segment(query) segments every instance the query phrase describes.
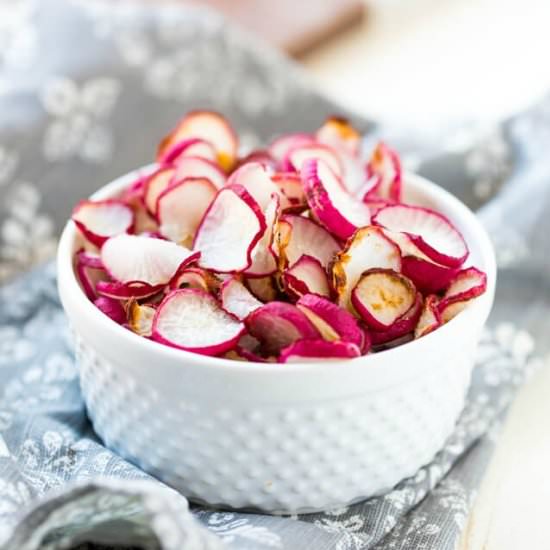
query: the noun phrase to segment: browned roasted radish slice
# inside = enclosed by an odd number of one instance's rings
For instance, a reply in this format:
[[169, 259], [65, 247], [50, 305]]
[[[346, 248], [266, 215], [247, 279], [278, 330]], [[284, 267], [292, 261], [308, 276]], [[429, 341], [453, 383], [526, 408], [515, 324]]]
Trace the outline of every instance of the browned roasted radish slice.
[[167, 136], [162, 141], [159, 148], [157, 157], [160, 159], [165, 156], [168, 150], [178, 143], [189, 138], [199, 138], [209, 142], [213, 146], [216, 151], [218, 164], [226, 171], [230, 169], [236, 161], [238, 149], [238, 138], [235, 132], [229, 123], [223, 116], [218, 113], [209, 111], [192, 111], [185, 116], [180, 121], [174, 130]]
[[367, 334], [359, 324], [356, 318], [348, 312], [325, 298], [311, 294], [303, 296], [296, 304], [299, 309], [306, 315], [319, 331], [325, 340], [341, 340], [350, 342], [356, 345], [365, 353], [370, 346], [370, 341]]
[[120, 234], [132, 232], [134, 225], [134, 214], [131, 208], [121, 201], [115, 200], [94, 201], [86, 200], [79, 203], [73, 211], [72, 218], [75, 224], [88, 241], [98, 247], [101, 247], [108, 238]]
[[256, 277], [245, 278], [244, 282], [246, 286], [256, 298], [265, 303], [275, 300], [278, 294], [274, 279], [272, 276], [267, 276], [258, 278]]
[[315, 216], [331, 233], [344, 240], [348, 238], [359, 228], [370, 224], [370, 211], [367, 205], [354, 197], [346, 190], [338, 177], [324, 161], [317, 159], [309, 159], [303, 165], [301, 175], [308, 203]]
[[148, 237], [123, 234], [107, 240], [101, 250], [101, 260], [106, 270], [115, 281], [123, 284], [136, 282], [143, 283], [152, 287], [168, 284], [176, 272], [183, 266], [199, 259], [199, 253], [193, 253], [186, 248], [169, 241]]
[[366, 169], [367, 180], [372, 183], [365, 194], [365, 199], [377, 197], [397, 202], [401, 201], [402, 193], [402, 171], [400, 159], [396, 152], [380, 141], [375, 148], [370, 159], [367, 164]]
[[361, 316], [367, 325], [374, 330], [380, 331], [387, 330], [403, 315], [410, 309], [416, 298], [416, 290], [410, 279], [390, 269], [373, 268], [364, 272], [353, 289], [351, 298], [354, 308]]
[[213, 296], [203, 291], [196, 289], [179, 289], [168, 294], [158, 308], [154, 317], [152, 339], [169, 346], [206, 355], [219, 355], [235, 347], [244, 330], [244, 326], [241, 322], [221, 308]]
[[194, 266], [190, 267], [185, 267], [179, 270], [169, 282], [169, 289], [172, 290], [180, 288], [196, 288], [201, 289], [207, 292], [217, 292], [220, 286], [221, 282], [215, 275], [204, 269]]
[[152, 335], [153, 327], [153, 319], [157, 309], [151, 305], [144, 304], [142, 305], [136, 301], [132, 301], [129, 305], [127, 314], [128, 318], [128, 326], [132, 331], [141, 336], [149, 337]]
[[406, 233], [417, 247], [434, 262], [449, 267], [459, 267], [464, 262], [468, 255], [468, 249], [463, 237], [447, 218], [437, 212], [427, 208], [402, 204], [398, 204], [385, 207], [379, 210], [373, 218], [373, 223], [393, 231]]
[[218, 193], [205, 214], [196, 233], [193, 245], [194, 250], [201, 252], [200, 266], [221, 273], [242, 272], [251, 266], [254, 247], [262, 237], [266, 229], [265, 217], [257, 203], [243, 187], [235, 184], [221, 189]]
[[160, 233], [165, 237], [175, 242], [190, 246], [196, 231], [206, 211], [217, 193], [216, 187], [206, 178], [188, 178], [169, 187], [159, 196], [157, 204], [157, 213], [160, 224]]
[[442, 319], [438, 309], [438, 304], [439, 300], [438, 296], [432, 294], [426, 297], [420, 317], [415, 328], [414, 337], [419, 338], [433, 331], [442, 325]]
[[317, 259], [325, 269], [340, 249], [340, 244], [327, 230], [311, 220], [302, 216], [290, 214], [283, 215], [279, 224], [277, 244], [280, 264], [283, 269], [294, 264], [305, 254]]
[[387, 330], [381, 331], [377, 331], [371, 330], [369, 334], [372, 342], [373, 346], [377, 346], [384, 345], [390, 342], [395, 343], [397, 340], [406, 336], [412, 339], [412, 335], [422, 311], [423, 300], [421, 294], [417, 293], [415, 301], [409, 310], [394, 322]]
[[223, 283], [220, 289], [220, 299], [222, 307], [227, 311], [239, 319], [243, 320], [252, 312], [264, 304], [256, 299], [240, 280], [234, 278], [230, 278]]
[[248, 332], [262, 343], [263, 348], [267, 354], [278, 355], [283, 348], [301, 339], [317, 339], [321, 337], [318, 331], [305, 315], [294, 305], [282, 302], [273, 301], [255, 310], [246, 318], [245, 322]]
[[349, 359], [357, 357], [361, 355], [360, 349], [353, 343], [340, 341], [312, 340], [300, 340], [288, 346], [281, 351], [279, 358], [280, 363], [298, 363], [328, 361], [332, 362], [344, 359]]
[[303, 255], [300, 259], [282, 273], [282, 281], [286, 291], [292, 298], [297, 299], [306, 294], [316, 294], [322, 296], [330, 296], [330, 290], [328, 278], [326, 270], [317, 259], [307, 255]]
[[354, 157], [359, 154], [360, 142], [361, 140], [359, 132], [350, 124], [348, 120], [342, 117], [334, 116], [330, 116], [316, 132], [315, 137], [318, 142], [329, 146], [338, 151], [341, 151]]
[[386, 237], [380, 228], [369, 226], [358, 230], [348, 242], [343, 250], [337, 254], [332, 265], [332, 276], [333, 286], [337, 293], [339, 305], [353, 312], [351, 301], [351, 293], [364, 271], [373, 268], [387, 268], [399, 272], [401, 268], [401, 259], [399, 247]]

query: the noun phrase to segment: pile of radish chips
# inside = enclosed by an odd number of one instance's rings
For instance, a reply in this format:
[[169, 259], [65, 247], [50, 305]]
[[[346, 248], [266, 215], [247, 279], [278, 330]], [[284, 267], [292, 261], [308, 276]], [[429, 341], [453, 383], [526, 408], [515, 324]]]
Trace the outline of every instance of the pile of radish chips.
[[286, 363], [351, 358], [392, 347], [426, 335], [446, 323], [486, 290], [486, 274], [474, 267], [463, 267], [468, 255], [467, 243], [451, 221], [436, 211], [402, 202], [402, 169], [398, 154], [381, 142], [367, 159], [361, 158], [359, 133], [344, 119], [331, 117], [313, 134], [289, 134], [276, 139], [268, 148], [239, 157], [238, 137], [226, 119], [215, 112], [197, 111], [187, 114], [158, 147], [156, 171], [135, 181], [117, 199], [79, 202], [72, 217], [86, 244], [75, 254], [75, 269], [85, 294], [104, 314], [139, 335], [182, 350], [245, 361]]

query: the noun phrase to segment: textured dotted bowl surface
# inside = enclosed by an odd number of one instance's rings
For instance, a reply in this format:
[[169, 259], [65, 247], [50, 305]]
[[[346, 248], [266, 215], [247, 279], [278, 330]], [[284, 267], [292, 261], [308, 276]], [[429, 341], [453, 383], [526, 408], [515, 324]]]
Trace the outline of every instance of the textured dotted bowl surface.
[[[83, 394], [93, 426], [106, 445], [192, 499], [223, 507], [260, 509], [269, 512], [313, 512], [358, 501], [388, 489], [432, 459], [451, 432], [464, 403], [478, 338], [492, 305], [496, 271], [492, 247], [482, 226], [465, 206], [443, 190], [421, 178], [407, 176], [408, 201], [435, 207], [450, 217], [462, 231], [471, 248], [471, 263], [487, 270], [489, 285], [487, 294], [441, 329], [419, 340], [391, 350], [341, 363], [316, 363], [285, 365], [247, 364], [192, 354], [162, 346], [137, 336], [109, 320], [85, 298], [74, 275], [72, 255], [82, 242], [71, 222], [66, 227], [58, 250], [58, 271], [60, 296], [75, 333]], [[132, 173], [104, 187], [94, 198], [114, 196], [136, 177]]]

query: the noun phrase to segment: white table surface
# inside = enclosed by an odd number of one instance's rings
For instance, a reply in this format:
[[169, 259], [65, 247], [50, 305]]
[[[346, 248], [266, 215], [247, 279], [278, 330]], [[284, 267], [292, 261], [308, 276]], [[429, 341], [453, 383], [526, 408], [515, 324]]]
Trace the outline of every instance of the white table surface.
[[[550, 0], [366, 0], [371, 12], [364, 25], [328, 43], [305, 58], [303, 64], [322, 89], [337, 101], [366, 115], [398, 124], [421, 124], [427, 120], [446, 123], [466, 119], [493, 121], [527, 107], [550, 89]], [[521, 391], [510, 412], [466, 528], [460, 548], [464, 550], [542, 550], [550, 548], [550, 433], [548, 429], [550, 415], [550, 365], [546, 365]]]

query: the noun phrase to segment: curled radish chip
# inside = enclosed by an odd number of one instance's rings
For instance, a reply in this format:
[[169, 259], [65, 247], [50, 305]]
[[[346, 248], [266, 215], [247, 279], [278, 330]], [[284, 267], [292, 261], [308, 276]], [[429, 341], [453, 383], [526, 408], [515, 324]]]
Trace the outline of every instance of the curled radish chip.
[[367, 178], [372, 184], [366, 194], [365, 192], [365, 197], [373, 196], [398, 202], [401, 201], [402, 191], [402, 172], [401, 163], [396, 152], [391, 149], [381, 141], [375, 148], [369, 161], [366, 166]]
[[245, 319], [249, 314], [263, 305], [263, 303], [256, 299], [246, 287], [238, 279], [232, 278], [225, 281], [222, 285], [220, 291], [220, 299], [223, 309], [229, 312], [237, 318], [241, 320]]
[[249, 278], [245, 278], [245, 284], [254, 296], [264, 303], [272, 301], [276, 299], [278, 295], [277, 289], [274, 280], [272, 276], [267, 276], [258, 278], [254, 277]]
[[404, 233], [383, 229], [384, 234], [398, 246], [401, 252], [402, 260], [402, 272], [413, 281], [417, 289], [426, 294], [435, 293], [442, 291], [447, 287], [458, 271], [458, 269], [444, 266], [434, 262], [419, 249], [414, 243], [411, 236]]
[[422, 311], [414, 331], [414, 337], [419, 338], [428, 334], [438, 328], [442, 325], [442, 320], [438, 308], [439, 298], [433, 294], [426, 297], [423, 306]]
[[144, 304], [142, 305], [136, 301], [132, 301], [128, 307], [128, 327], [135, 333], [141, 336], [149, 337], [152, 335], [153, 327], [153, 319], [157, 309], [151, 305]]
[[305, 163], [311, 160], [320, 160], [327, 164], [330, 169], [338, 176], [342, 176], [344, 172], [342, 163], [337, 153], [331, 148], [325, 145], [315, 143], [295, 148], [289, 151], [283, 165], [286, 170], [292, 171], [301, 172]]
[[390, 269], [373, 268], [364, 272], [352, 291], [351, 299], [354, 307], [369, 327], [378, 331], [388, 330], [394, 323], [412, 307], [416, 298], [416, 290], [413, 283], [406, 277]]
[[234, 131], [226, 119], [218, 113], [209, 111], [194, 111], [189, 113], [181, 120], [173, 131], [163, 139], [159, 147], [157, 158], [160, 160], [174, 145], [188, 138], [199, 138], [208, 142], [213, 146], [216, 152], [218, 164], [225, 170], [229, 170], [233, 165], [237, 157], [238, 145], [238, 138]]
[[175, 168], [175, 172], [171, 184], [181, 181], [187, 178], [203, 178], [207, 179], [218, 189], [222, 188], [226, 182], [226, 177], [223, 171], [214, 163], [206, 159], [198, 157], [183, 157]]
[[439, 303], [438, 308], [440, 314], [443, 322], [447, 322], [454, 317], [467, 306], [470, 301], [484, 293], [487, 286], [487, 278], [485, 273], [473, 267], [471, 267], [460, 271], [451, 282]]
[[156, 218], [157, 208], [157, 201], [160, 195], [171, 185], [175, 172], [175, 168], [171, 167], [162, 167], [149, 176], [144, 185], [143, 200], [146, 208], [150, 215]]
[[279, 212], [279, 196], [274, 194], [264, 211], [264, 215], [266, 226], [264, 233], [252, 251], [252, 263], [244, 272], [247, 276], [262, 277], [273, 274], [277, 269], [277, 257], [274, 248], [274, 232]]
[[307, 203], [300, 176], [293, 172], [277, 172], [271, 176], [271, 179], [278, 189], [281, 199], [281, 207], [282, 211], [292, 211], [299, 212], [307, 208]]
[[185, 267], [179, 270], [169, 282], [169, 288], [172, 290], [180, 288], [196, 288], [201, 289], [207, 292], [217, 292], [221, 284], [217, 277], [206, 270], [198, 267]]
[[316, 132], [315, 137], [318, 142], [329, 146], [337, 151], [341, 151], [354, 157], [358, 155], [360, 146], [361, 139], [360, 135], [356, 129], [352, 127], [348, 120], [344, 118], [336, 116], [330, 116]]
[[206, 178], [188, 178], [165, 189], [158, 199], [157, 206], [157, 213], [160, 224], [160, 233], [165, 237], [175, 242], [190, 246], [196, 231], [206, 211], [217, 193], [216, 187]]
[[370, 343], [368, 335], [360, 326], [356, 318], [348, 312], [338, 306], [327, 299], [313, 294], [307, 294], [300, 298], [296, 305], [308, 318], [318, 330], [325, 340], [332, 341], [340, 340], [352, 343], [364, 352], [368, 350]]
[[130, 281], [125, 283], [109, 281], [99, 281], [96, 285], [97, 292], [102, 295], [117, 300], [142, 299], [151, 297], [158, 293], [163, 289], [163, 285], [151, 285], [141, 281]]
[[224, 353], [235, 346], [244, 331], [244, 325], [220, 307], [214, 297], [203, 291], [196, 289], [183, 289], [173, 291], [167, 295], [158, 308], [153, 321], [152, 339], [173, 347], [206, 355], [216, 355]]
[[298, 261], [284, 271], [282, 275], [282, 282], [288, 294], [297, 299], [306, 294], [316, 294], [322, 296], [330, 296], [330, 290], [328, 278], [326, 271], [318, 260], [308, 255], [303, 255]]
[[392, 342], [407, 335], [411, 335], [415, 328], [422, 311], [423, 300], [421, 293], [417, 293], [415, 300], [411, 308], [391, 325], [387, 330], [381, 331], [377, 331], [371, 330], [369, 334], [372, 342], [373, 346], [378, 346]]
[[75, 262], [75, 269], [82, 288], [88, 299], [94, 301], [97, 297], [96, 286], [99, 281], [107, 279], [107, 274], [99, 256], [93, 255], [86, 252], [82, 249], [76, 253]]
[[259, 149], [255, 149], [239, 160], [237, 164], [237, 169], [244, 165], [252, 162], [259, 163], [271, 169], [275, 169], [277, 165], [277, 161], [273, 158], [268, 150]]
[[310, 159], [304, 163], [301, 174], [308, 203], [316, 218], [333, 234], [344, 240], [348, 238], [359, 228], [370, 224], [370, 210], [366, 204], [356, 199], [345, 189], [337, 176], [326, 163], [317, 159]]
[[373, 226], [369, 226], [358, 230], [348, 242], [343, 250], [337, 254], [332, 265], [332, 282], [338, 296], [338, 302], [341, 307], [354, 311], [350, 301], [352, 291], [364, 271], [373, 268], [385, 268], [399, 272], [401, 268], [401, 257], [399, 247], [385, 236], [381, 229]]
[[291, 214], [282, 215], [279, 225], [277, 239], [277, 246], [280, 264], [282, 269], [291, 266], [305, 254], [317, 259], [325, 269], [340, 249], [338, 241], [325, 229], [313, 221], [305, 217]]
[[273, 141], [269, 148], [269, 153], [276, 161], [281, 162], [286, 158], [290, 150], [303, 146], [313, 144], [315, 143], [315, 139], [311, 134], [301, 133], [297, 133], [293, 134], [288, 134], [280, 137]]
[[94, 305], [107, 316], [118, 324], [122, 324], [126, 323], [126, 313], [119, 300], [105, 296], [101, 296], [94, 300]]
[[446, 217], [428, 208], [400, 204], [385, 207], [379, 210], [373, 218], [373, 223], [393, 231], [406, 233], [417, 248], [433, 261], [442, 265], [450, 267], [459, 267], [468, 256], [468, 249], [463, 237]]
[[161, 164], [172, 164], [177, 166], [179, 164], [180, 160], [186, 157], [198, 157], [203, 158], [212, 162], [217, 162], [217, 155], [216, 151], [210, 142], [199, 138], [187, 138], [175, 144], [164, 152], [162, 156], [157, 160]]
[[178, 270], [198, 259], [200, 255], [169, 241], [144, 236], [120, 235], [107, 240], [101, 251], [101, 260], [107, 271], [115, 281], [123, 284], [134, 282], [139, 282], [154, 287], [167, 284]]
[[91, 243], [100, 248], [106, 240], [115, 235], [132, 232], [134, 225], [134, 214], [131, 208], [121, 201], [115, 200], [93, 201], [86, 200], [79, 203], [73, 211], [72, 218], [74, 222], [85, 238]]
[[278, 355], [283, 348], [299, 340], [306, 339], [316, 339], [320, 338], [319, 332], [302, 311], [295, 306], [284, 302], [273, 301], [253, 311], [245, 320], [246, 327], [249, 333], [260, 341], [264, 350], [268, 354]]
[[265, 210], [271, 201], [273, 195], [280, 195], [279, 188], [273, 182], [265, 166], [259, 163], [253, 162], [243, 165], [233, 172], [227, 181], [228, 186], [235, 184], [242, 185], [258, 204], [262, 210]]
[[242, 272], [252, 265], [252, 253], [257, 243], [263, 236], [267, 226], [264, 216], [256, 202], [248, 192], [240, 184], [221, 188], [205, 214], [196, 233], [193, 245], [193, 249], [201, 252], [200, 266], [221, 273]]
[[349, 359], [361, 356], [361, 350], [353, 343], [340, 341], [312, 340], [301, 340], [288, 346], [281, 351], [279, 358], [280, 363], [303, 363], [308, 362], [331, 361], [342, 359]]

